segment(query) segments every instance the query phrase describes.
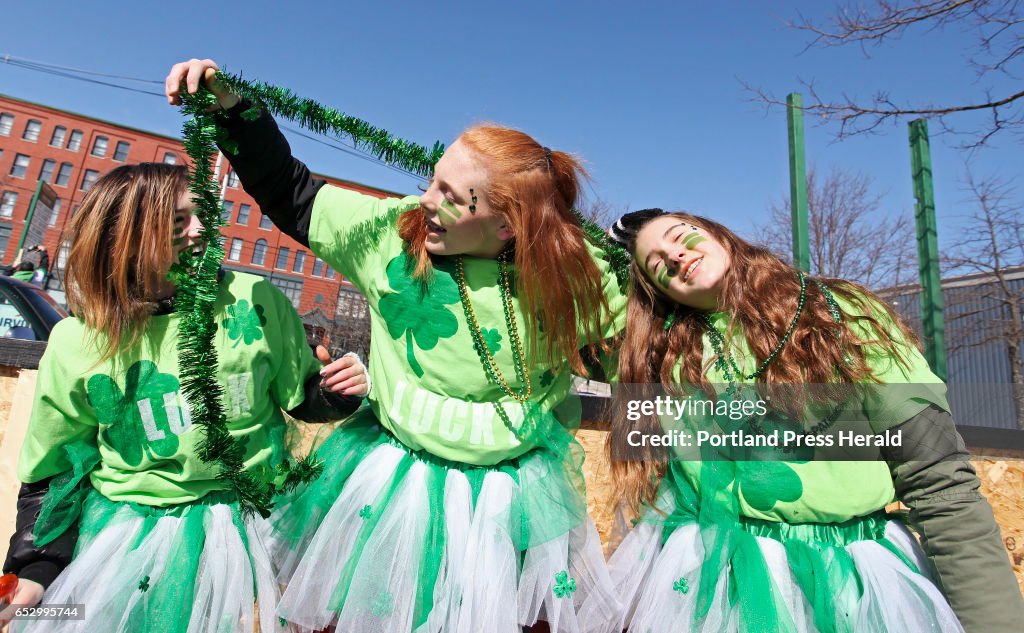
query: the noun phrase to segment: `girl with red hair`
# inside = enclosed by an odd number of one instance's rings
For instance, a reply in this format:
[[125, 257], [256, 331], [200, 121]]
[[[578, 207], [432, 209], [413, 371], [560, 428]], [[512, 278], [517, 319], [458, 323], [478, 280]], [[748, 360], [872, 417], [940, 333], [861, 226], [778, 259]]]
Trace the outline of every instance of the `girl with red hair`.
[[[323, 476], [273, 516], [280, 579], [288, 585], [277, 613], [307, 631], [333, 625], [340, 631], [517, 631], [542, 619], [555, 631], [583, 631], [576, 612], [588, 598], [609, 615], [615, 607], [597, 533], [587, 514], [579, 445], [569, 431], [580, 422], [579, 401], [568, 398], [572, 372], [585, 373], [583, 348], [598, 344], [621, 329], [624, 303], [614, 276], [587, 239], [574, 213], [584, 172], [578, 161], [565, 152], [549, 150], [524, 133], [495, 125], [468, 128], [442, 156], [423, 195], [380, 199], [323, 183], [295, 158], [269, 114], [241, 117], [249, 106], [211, 80], [217, 65], [206, 59], [174, 65], [167, 79], [167, 98], [175, 104], [182, 89], [194, 92], [203, 79], [221, 102], [224, 129], [239, 151], [227, 155], [246, 190], [277, 225], [349, 279], [367, 298], [371, 311], [370, 406], [336, 431], [318, 451], [326, 465]], [[335, 384], [328, 366], [327, 386]]]

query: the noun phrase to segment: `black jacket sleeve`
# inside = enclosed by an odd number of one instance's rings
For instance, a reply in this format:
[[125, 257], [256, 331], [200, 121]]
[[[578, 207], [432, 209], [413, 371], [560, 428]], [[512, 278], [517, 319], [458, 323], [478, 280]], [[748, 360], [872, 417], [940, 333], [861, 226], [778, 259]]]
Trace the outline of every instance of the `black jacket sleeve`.
[[268, 112], [261, 108], [254, 108], [250, 102], [244, 100], [232, 108], [221, 112], [218, 123], [226, 132], [229, 143], [221, 143], [220, 148], [236, 173], [245, 190], [280, 230], [305, 246], [309, 247], [309, 232], [314, 200], [325, 181], [314, 177], [306, 165], [292, 156], [289, 144]]
[[288, 412], [291, 417], [307, 422], [316, 423], [334, 421], [343, 419], [349, 416], [362, 404], [363, 398], [358, 396], [339, 395], [321, 388], [320, 383], [321, 378], [317, 373], [307, 379], [304, 385], [305, 397], [302, 403]]
[[902, 433], [902, 446], [886, 449], [886, 458], [890, 463], [898, 498], [910, 508], [910, 522], [919, 533], [923, 547], [934, 567], [938, 581], [967, 633], [1018, 631], [1024, 622], [1024, 603], [1006, 553], [991, 507], [979, 491], [980, 482], [970, 461], [970, 456], [950, 414], [933, 406], [894, 429]]
[[20, 578], [34, 581], [47, 588], [72, 560], [78, 537], [78, 526], [77, 522], [67, 529], [61, 536], [42, 547], [36, 547], [33, 538], [33, 530], [45, 496], [49, 488], [50, 478], [30, 484], [22, 484], [17, 501], [16, 529], [10, 541], [10, 546], [3, 568], [4, 573], [14, 573]]

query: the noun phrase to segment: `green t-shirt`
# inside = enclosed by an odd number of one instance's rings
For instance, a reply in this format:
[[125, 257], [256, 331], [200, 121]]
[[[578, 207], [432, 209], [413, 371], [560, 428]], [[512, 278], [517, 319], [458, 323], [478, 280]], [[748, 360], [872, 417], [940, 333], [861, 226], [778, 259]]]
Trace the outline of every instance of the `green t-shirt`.
[[[374, 385], [368, 400], [381, 423], [409, 448], [422, 449], [448, 460], [487, 466], [519, 455], [534, 447], [521, 443], [500, 418], [493, 405], [500, 402], [514, 425], [523, 419], [522, 407], [489, 380], [475, 349], [460, 299], [454, 257], [436, 258], [433, 276], [427, 286], [413, 278], [396, 222], [401, 213], [419, 206], [418, 196], [384, 200], [328, 185], [318, 191], [309, 234], [312, 251], [349, 279], [367, 298], [371, 313], [371, 342], [369, 370]], [[488, 348], [506, 380], [515, 381], [513, 357], [498, 285], [497, 260], [464, 257], [464, 270], [470, 301]], [[579, 399], [568, 400], [570, 373], [540, 360], [529, 367], [533, 394], [529, 402], [569, 427], [579, 424]], [[610, 337], [624, 326], [625, 302], [611, 269], [592, 251], [602, 275], [610, 312], [603, 321], [602, 336]], [[531, 348], [525, 328], [526, 319], [515, 296], [512, 309], [526, 350]]]
[[[836, 461], [812, 460], [805, 451], [805, 461], [738, 460], [731, 489], [737, 500], [740, 514], [760, 519], [791, 522], [839, 522], [879, 510], [893, 501], [895, 492], [889, 466], [884, 460], [864, 461]], [[835, 438], [842, 429], [862, 435], [890, 429], [915, 416], [932, 404], [948, 410], [944, 383], [933, 373], [917, 348], [907, 342], [895, 325], [887, 321], [882, 313], [874, 313], [875, 317], [884, 325], [902, 353], [906, 366], [893, 358], [878, 344], [863, 347], [867, 362], [882, 386], [864, 389], [859, 401], [848, 404], [831, 432]], [[750, 375], [758, 367], [743, 336], [732, 336], [730, 350], [743, 375]], [[851, 323], [859, 339], [869, 341], [877, 338], [866, 324], [856, 322], [850, 315], [862, 314], [863, 310], [836, 295], [845, 322]], [[702, 461], [683, 462], [679, 465], [692, 484], [699, 489]], [[803, 423], [805, 429], [824, 419], [833, 408], [809, 408]], [[729, 382], [713, 363], [707, 373], [710, 383], [724, 385]], [[728, 328], [729, 314], [717, 313], [711, 316], [715, 327], [724, 334]], [[703, 337], [705, 363], [714, 357], [714, 351], [707, 333]]]
[[[75, 317], [61, 320], [53, 330], [38, 369], [34, 404], [19, 463], [19, 476], [23, 482], [33, 482], [65, 472], [71, 468], [63, 446], [82, 441], [97, 445], [101, 463], [91, 474], [92, 486], [109, 499], [163, 507], [193, 501], [225, 486], [216, 480], [217, 468], [200, 460], [195, 450], [203, 432], [192, 424], [178, 378], [178, 333], [182, 316], [173, 313], [151, 317], [142, 339], [103, 364], [83, 322]], [[218, 327], [214, 338], [218, 357], [217, 379], [224, 391], [223, 401], [229, 433], [244, 446], [246, 470], [277, 465], [286, 455], [284, 443], [285, 423], [281, 410], [290, 410], [303, 402], [305, 378], [318, 372], [320, 365], [307, 345], [304, 329], [291, 303], [272, 283], [253, 275], [227, 272], [220, 284], [213, 314]]]

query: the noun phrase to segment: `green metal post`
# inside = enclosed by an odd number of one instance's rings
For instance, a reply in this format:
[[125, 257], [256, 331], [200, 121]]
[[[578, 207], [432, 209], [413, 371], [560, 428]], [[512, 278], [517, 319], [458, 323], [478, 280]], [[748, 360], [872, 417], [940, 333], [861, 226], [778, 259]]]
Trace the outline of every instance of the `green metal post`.
[[925, 356], [934, 373], [945, 381], [948, 375], [945, 340], [943, 306], [937, 240], [937, 229], [929, 139], [926, 119], [910, 121], [909, 127], [914, 193], [916, 199], [915, 213], [920, 284], [922, 288], [921, 303], [922, 330], [925, 344]]
[[29, 225], [34, 215], [36, 205], [43, 187], [44, 181], [40, 180], [30, 202], [29, 208], [25, 219], [22, 232], [19, 241], [16, 253], [20, 253], [23, 247]]
[[789, 156], [791, 195], [792, 237], [793, 261], [795, 266], [806, 272], [810, 271], [809, 241], [808, 232], [808, 205], [802, 105], [802, 99], [800, 93], [791, 93], [787, 97]]

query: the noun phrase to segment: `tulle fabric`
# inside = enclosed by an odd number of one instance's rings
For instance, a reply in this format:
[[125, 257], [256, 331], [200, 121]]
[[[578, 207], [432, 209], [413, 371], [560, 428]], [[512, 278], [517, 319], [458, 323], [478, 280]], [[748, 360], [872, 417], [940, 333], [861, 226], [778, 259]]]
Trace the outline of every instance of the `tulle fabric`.
[[603, 606], [597, 610], [609, 619], [619, 612], [596, 530], [587, 515], [576, 460], [538, 448], [518, 458], [487, 468], [449, 462], [421, 452], [409, 451], [371, 420], [340, 427], [318, 451], [326, 466], [322, 477], [281, 506], [270, 519], [274, 529], [269, 537], [282, 584], [288, 584], [277, 613], [303, 631], [316, 631], [334, 624], [338, 631], [439, 633], [520, 632], [522, 626], [546, 619], [553, 632], [574, 633], [585, 632], [577, 614], [583, 602]]
[[[260, 519], [243, 519], [238, 506], [219, 495], [209, 495], [201, 501], [165, 509], [152, 508], [132, 503], [112, 502], [93, 490], [85, 501], [75, 559], [44, 593], [43, 605], [84, 604], [84, 620], [21, 620], [12, 622], [11, 633], [60, 633], [83, 632], [137, 633], [145, 630], [172, 633], [238, 633], [286, 631], [272, 611], [280, 597], [268, 551], [261, 540]], [[257, 612], [256, 601], [264, 607]]]
[[[625, 629], [644, 633], [695, 632], [902, 632], [959, 632], [963, 630], [943, 595], [929, 577], [926, 557], [903, 523], [878, 515], [857, 518], [842, 524], [790, 524], [742, 519], [732, 527], [700, 525], [696, 520], [671, 521], [676, 504], [670, 490], [662, 490], [658, 504], [663, 514], [651, 510], [629, 533], [609, 561], [610, 573], [623, 606], [619, 617], [603, 623], [592, 617], [594, 633], [618, 633]], [[706, 545], [726, 543], [722, 551], [708, 551]], [[586, 608], [580, 616], [590, 618]]]

